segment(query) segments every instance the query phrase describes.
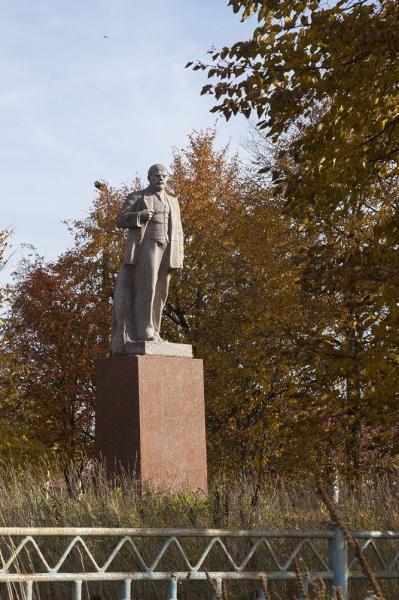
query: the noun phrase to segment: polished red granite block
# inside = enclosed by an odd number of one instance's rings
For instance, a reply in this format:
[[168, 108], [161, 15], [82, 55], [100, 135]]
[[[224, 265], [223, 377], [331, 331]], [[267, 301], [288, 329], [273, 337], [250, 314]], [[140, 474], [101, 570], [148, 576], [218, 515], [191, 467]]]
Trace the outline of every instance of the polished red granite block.
[[97, 455], [106, 462], [108, 473], [130, 472], [136, 476], [141, 491], [146, 482], [152, 487], [171, 493], [187, 489], [207, 493], [207, 474], [203, 370], [203, 360], [189, 358], [157, 356], [119, 356], [100, 360], [96, 366], [96, 421], [95, 442]]

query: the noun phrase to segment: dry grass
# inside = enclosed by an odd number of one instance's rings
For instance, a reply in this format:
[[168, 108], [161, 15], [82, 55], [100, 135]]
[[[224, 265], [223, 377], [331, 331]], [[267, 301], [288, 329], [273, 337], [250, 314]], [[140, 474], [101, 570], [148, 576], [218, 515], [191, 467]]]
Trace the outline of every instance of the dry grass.
[[[276, 529], [300, 529], [324, 527], [330, 520], [327, 508], [321, 500], [314, 482], [289, 480], [274, 476], [265, 477], [261, 484], [245, 474], [231, 479], [222, 477], [211, 483], [209, 495], [206, 499], [187, 491], [171, 497], [147, 489], [144, 500], [139, 498], [129, 478], [121, 478], [116, 482], [107, 480], [101, 469], [85, 474], [82, 482], [72, 474], [72, 493], [68, 494], [57, 466], [42, 465], [31, 468], [16, 467], [0, 463], [0, 526], [45, 526], [174, 527], [202, 527]], [[342, 485], [340, 493], [340, 509], [346, 516], [346, 524], [353, 529], [382, 529], [399, 530], [399, 505], [397, 501], [399, 486], [399, 479], [381, 477], [357, 486], [356, 491]]]
[[[100, 469], [85, 478], [82, 486], [72, 472], [72, 486], [69, 495], [56, 467], [14, 468], [4, 464], [0, 469], [0, 526], [164, 527], [193, 527], [277, 529], [309, 529], [326, 527], [330, 520], [327, 510], [320, 498], [314, 483], [271, 477], [265, 478], [261, 484], [247, 476], [230, 480], [221, 477], [211, 485], [209, 496], [205, 499], [188, 492], [171, 497], [148, 491], [144, 499], [139, 498], [131, 481], [127, 477], [115, 482], [107, 481]], [[356, 492], [349, 488], [341, 490], [341, 511], [345, 516], [350, 529], [382, 529], [399, 530], [399, 506], [396, 499], [399, 480], [380, 478], [357, 487]], [[210, 598], [211, 586], [206, 582], [202, 584], [181, 585], [178, 598], [189, 598], [193, 600]], [[254, 597], [251, 584], [227, 584], [223, 593], [232, 600]], [[298, 591], [267, 582], [267, 592], [273, 600], [294, 598]], [[166, 598], [165, 588], [142, 585], [134, 598]], [[41, 598], [67, 598], [70, 591], [59, 587], [41, 591]], [[102, 598], [118, 598], [117, 589], [98, 586], [89, 595], [97, 594]], [[314, 590], [310, 589], [309, 598], [328, 598], [315, 584]], [[350, 596], [357, 600], [366, 596], [364, 587]], [[394, 591], [384, 587], [385, 597], [390, 600], [397, 597]], [[151, 555], [153, 548], [150, 543], [146, 551]], [[59, 550], [54, 547], [54, 555]]]

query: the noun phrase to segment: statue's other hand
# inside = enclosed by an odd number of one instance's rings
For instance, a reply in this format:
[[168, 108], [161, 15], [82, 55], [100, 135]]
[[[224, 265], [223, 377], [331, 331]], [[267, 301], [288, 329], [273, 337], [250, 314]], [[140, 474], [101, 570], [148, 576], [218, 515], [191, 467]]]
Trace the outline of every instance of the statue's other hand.
[[141, 211], [140, 212], [140, 219], [142, 222], [146, 222], [152, 218], [154, 212], [153, 210], [149, 210], [145, 209]]

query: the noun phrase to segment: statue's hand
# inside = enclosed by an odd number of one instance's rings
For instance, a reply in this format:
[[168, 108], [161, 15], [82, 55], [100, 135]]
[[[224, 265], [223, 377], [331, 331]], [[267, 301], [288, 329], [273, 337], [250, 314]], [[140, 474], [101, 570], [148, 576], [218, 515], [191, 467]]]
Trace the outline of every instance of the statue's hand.
[[154, 211], [145, 209], [145, 210], [140, 211], [140, 219], [142, 222], [146, 222], [152, 218]]

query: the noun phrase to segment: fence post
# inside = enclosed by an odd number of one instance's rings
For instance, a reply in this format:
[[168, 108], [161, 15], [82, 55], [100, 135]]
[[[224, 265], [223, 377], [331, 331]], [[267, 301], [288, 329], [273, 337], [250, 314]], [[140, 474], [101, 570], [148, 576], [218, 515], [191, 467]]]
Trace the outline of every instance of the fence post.
[[32, 580], [28, 580], [25, 585], [25, 599], [28, 600], [32, 600], [33, 588], [33, 582]]
[[348, 600], [348, 553], [346, 541], [338, 525], [334, 523], [328, 528], [334, 532], [334, 536], [329, 538], [328, 549], [328, 565], [333, 574], [332, 581], [329, 582], [329, 592], [332, 593], [334, 587], [340, 588], [345, 600]]
[[[305, 577], [303, 581], [304, 589], [305, 594], [307, 594], [309, 589], [309, 580], [306, 578]], [[305, 600], [305, 596], [301, 594], [298, 596], [298, 600]]]
[[121, 599], [122, 600], [131, 600], [131, 581], [130, 579], [126, 579], [122, 582]]
[[223, 582], [221, 578], [217, 578], [213, 581], [215, 581], [216, 589], [217, 590], [215, 594], [214, 592], [212, 595], [212, 600], [217, 600], [222, 599], [223, 595]]
[[72, 595], [72, 599], [75, 600], [81, 600], [82, 596], [82, 580], [75, 580], [73, 583]]
[[256, 596], [256, 600], [266, 600], [265, 592], [264, 591], [262, 587], [258, 587]]
[[169, 579], [168, 590], [168, 600], [177, 600], [177, 580], [175, 576], [172, 576], [170, 580]]

